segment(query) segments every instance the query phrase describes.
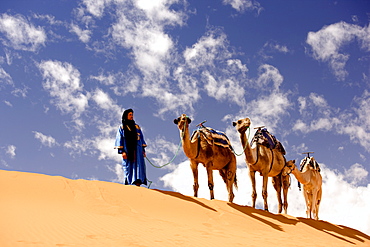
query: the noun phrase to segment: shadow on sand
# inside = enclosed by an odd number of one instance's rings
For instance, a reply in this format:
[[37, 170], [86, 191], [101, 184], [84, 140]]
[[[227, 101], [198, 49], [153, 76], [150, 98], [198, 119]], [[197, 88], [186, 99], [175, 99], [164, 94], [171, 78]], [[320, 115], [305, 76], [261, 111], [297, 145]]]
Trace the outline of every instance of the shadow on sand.
[[363, 233], [362, 232], [349, 227], [336, 225], [332, 224], [329, 222], [318, 220], [318, 221], [313, 219], [301, 218], [299, 216], [298, 221], [308, 225], [318, 230], [326, 233], [339, 239], [347, 242], [351, 244], [356, 244], [352, 242], [341, 237], [341, 236], [350, 238], [361, 242], [365, 242], [365, 240], [370, 240], [370, 236], [367, 235]]
[[[328, 234], [350, 244], [357, 244], [348, 240], [348, 238], [356, 240], [361, 242], [365, 242], [365, 240], [370, 240], [370, 236], [365, 234], [360, 231], [347, 227], [343, 226], [338, 226], [325, 221], [303, 218], [299, 217], [295, 219], [290, 219], [283, 215], [277, 214], [273, 214], [260, 209], [255, 209], [251, 207], [247, 206], [242, 206], [232, 203], [228, 203], [229, 206], [245, 214], [270, 226], [275, 229], [280, 231], [284, 231], [282, 227], [272, 222], [272, 220], [276, 221], [277, 220], [283, 224], [288, 224], [295, 225], [299, 223], [303, 223], [317, 230]], [[261, 218], [263, 217], [272, 218], [271, 221]]]
[[182, 195], [181, 193], [170, 191], [164, 191], [155, 189], [153, 190], [167, 195], [168, 195], [184, 200], [194, 203], [195, 203], [207, 209], [217, 212], [218, 211], [213, 208], [212, 208], [205, 204], [189, 196]]
[[[367, 240], [370, 241], [370, 236], [365, 234], [360, 231], [345, 226], [341, 226], [335, 225], [325, 221], [310, 219], [299, 217], [293, 219], [281, 214], [275, 214], [265, 211], [261, 209], [256, 209], [249, 206], [242, 206], [234, 203], [224, 202], [232, 208], [267, 225], [271, 226], [274, 229], [280, 231], [284, 231], [282, 225], [297, 225], [298, 223], [302, 223], [307, 225], [317, 230], [328, 234], [334, 237], [346, 242], [350, 244], [357, 244], [347, 239], [352, 239], [357, 241], [364, 242]], [[155, 191], [171, 196], [187, 201], [197, 204], [207, 209], [217, 212], [215, 209], [201, 202], [190, 196], [185, 196], [180, 193], [171, 191], [165, 191], [154, 189]], [[279, 221], [281, 225], [274, 223], [274, 221]]]
[[291, 219], [288, 218], [283, 215], [279, 215], [279, 214], [276, 215], [260, 209], [255, 209], [249, 206], [243, 206], [236, 204], [232, 203], [228, 203], [229, 206], [251, 217], [268, 225], [277, 230], [282, 231], [283, 231], [283, 228], [277, 224], [276, 224], [269, 220], [267, 220], [261, 217], [261, 216], [265, 217], [270, 218], [275, 221], [277, 220], [281, 222], [283, 224], [297, 224], [297, 220]]

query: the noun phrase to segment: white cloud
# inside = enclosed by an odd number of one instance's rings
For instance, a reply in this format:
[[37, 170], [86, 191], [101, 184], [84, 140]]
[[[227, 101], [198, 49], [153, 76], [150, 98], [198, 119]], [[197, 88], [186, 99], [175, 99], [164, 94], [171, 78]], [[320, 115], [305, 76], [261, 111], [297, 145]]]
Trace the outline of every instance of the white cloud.
[[97, 76], [91, 76], [91, 78], [97, 80], [104, 85], [114, 85], [115, 81], [115, 76], [111, 74], [108, 74], [107, 76], [101, 73]]
[[64, 25], [63, 21], [56, 20], [54, 16], [46, 14], [38, 14], [34, 13], [33, 16], [36, 19], [45, 20], [51, 25], [57, 25], [59, 26]]
[[190, 67], [191, 69], [198, 70], [205, 66], [209, 67], [213, 67], [217, 61], [226, 61], [231, 58], [231, 53], [227, 50], [228, 44], [227, 38], [226, 34], [217, 29], [215, 30], [210, 30], [203, 36], [190, 48], [186, 48], [183, 54], [186, 62], [186, 65]]
[[88, 43], [90, 39], [92, 33], [91, 30], [82, 30], [78, 25], [72, 24], [71, 23], [70, 31], [76, 34], [80, 40], [81, 41], [84, 43]]
[[[135, 1], [132, 6], [130, 2], [122, 2], [118, 4], [117, 17], [117, 22], [112, 25], [111, 33], [115, 43], [125, 48], [131, 53], [133, 64], [123, 77], [122, 83], [126, 89], [123, 93], [118, 87], [114, 89], [117, 94], [122, 95], [129, 93], [140, 94], [145, 97], [152, 97], [157, 100], [160, 106], [159, 114], [169, 111], [182, 111], [182, 109], [191, 109], [193, 103], [199, 99], [198, 90], [194, 79], [189, 77], [188, 71], [171, 76], [172, 71], [178, 64], [178, 57], [174, 48], [175, 43], [165, 30], [169, 26], [182, 25], [187, 16], [181, 11], [174, 11], [170, 6], [178, 2], [168, 1]], [[171, 85], [174, 77], [178, 78], [177, 84]]]
[[302, 118], [296, 121], [293, 126], [293, 130], [307, 133], [320, 130], [337, 132], [336, 133], [348, 135], [351, 140], [355, 143], [358, 143], [368, 151], [370, 150], [370, 120], [368, 116], [370, 115], [370, 93], [366, 89], [361, 96], [353, 98], [353, 107], [345, 111], [331, 107], [327, 102], [323, 96], [312, 93], [307, 97], [299, 97], [298, 101], [300, 105], [300, 111]]
[[229, 4], [236, 10], [242, 13], [247, 10], [256, 10], [258, 14], [263, 8], [260, 5], [260, 3], [254, 0], [223, 0], [223, 4], [225, 5]]
[[14, 106], [12, 105], [11, 102], [5, 100], [4, 102], [7, 106], [12, 107]]
[[[320, 162], [321, 172], [323, 179], [323, 195], [319, 213], [319, 219], [333, 223], [348, 226], [370, 234], [370, 213], [368, 209], [370, 206], [370, 183], [366, 186], [356, 186], [345, 181], [345, 175], [331, 170]], [[165, 186], [172, 190], [189, 196], [193, 196], [193, 176], [190, 168], [189, 161], [185, 161], [175, 166], [174, 170], [165, 175], [161, 179]], [[237, 173], [238, 185], [238, 190], [234, 190], [235, 196], [234, 203], [241, 205], [246, 205], [251, 206], [251, 195], [252, 189], [247, 167], [238, 167]], [[301, 190], [299, 191], [295, 177], [291, 174], [291, 187], [288, 192], [288, 214], [297, 217], [306, 217], [305, 201]], [[200, 186], [197, 197], [209, 199], [209, 190], [207, 184], [207, 177], [205, 168], [199, 164], [199, 182]], [[228, 201], [227, 191], [223, 181], [216, 170], [214, 173], [215, 191], [215, 199]], [[277, 200], [275, 191], [269, 177], [268, 188], [268, 202], [270, 212], [277, 213]], [[262, 187], [262, 177], [256, 176], [257, 200], [257, 208], [263, 208], [263, 201], [261, 193]], [[357, 165], [352, 166], [355, 170], [359, 168]], [[361, 172], [365, 171], [364, 167], [360, 167]], [[353, 178], [359, 175], [356, 171]], [[347, 217], [342, 217], [344, 211]]]
[[33, 131], [34, 135], [35, 138], [39, 140], [42, 144], [43, 145], [48, 147], [52, 147], [56, 145], [58, 145], [58, 144], [55, 139], [51, 136], [48, 136], [36, 131]]
[[105, 138], [101, 136], [94, 139], [92, 142], [93, 143], [95, 148], [100, 151], [98, 159], [101, 160], [110, 159], [108, 160], [113, 160], [118, 161], [116, 162], [122, 161], [122, 156], [117, 153], [117, 149], [114, 149], [114, 139], [115, 135], [112, 135], [112, 137]]
[[83, 124], [81, 120], [77, 119], [80, 115], [88, 106], [88, 97], [83, 92], [83, 85], [80, 81], [80, 74], [78, 70], [74, 68], [71, 64], [67, 63], [63, 63], [58, 61], [52, 61], [42, 61], [38, 66], [42, 74], [44, 80], [43, 83], [43, 87], [53, 98], [53, 102], [59, 110], [60, 110], [64, 113], [68, 113], [72, 114], [75, 122], [81, 128]]
[[116, 43], [130, 50], [133, 56], [133, 60], [138, 69], [145, 75], [155, 73], [159, 73], [163, 75], [168, 74], [165, 62], [170, 62], [170, 54], [174, 48], [174, 43], [169, 35], [164, 30], [168, 26], [182, 25], [187, 16], [181, 11], [176, 12], [170, 9], [171, 5], [176, 2], [170, 1], [163, 1], [157, 0], [155, 1], [135, 1], [132, 6], [130, 2], [122, 2], [118, 7], [117, 14], [118, 18], [116, 23], [112, 25], [112, 37]]
[[368, 172], [361, 164], [355, 163], [357, 164], [352, 165], [348, 170], [346, 169], [344, 176], [345, 179], [351, 183], [349, 184], [355, 185], [355, 186], [366, 180], [367, 177], [369, 173]]
[[115, 112], [119, 112], [121, 111], [121, 107], [118, 106], [112, 99], [109, 95], [110, 94], [106, 93], [101, 89], [96, 89], [95, 92], [92, 93], [91, 99], [94, 100], [97, 105], [102, 109], [106, 111]]
[[133, 56], [133, 60], [138, 69], [145, 75], [155, 73], [165, 74], [168, 73], [165, 65], [166, 59], [168, 59], [170, 52], [173, 48], [174, 44], [169, 35], [163, 32], [163, 27], [159, 27], [155, 24], [148, 22], [148, 20], [134, 23], [125, 15], [121, 15], [119, 21], [113, 25], [112, 30], [113, 31], [112, 35], [115, 41], [131, 51]]
[[12, 145], [8, 145], [6, 148], [5, 152], [12, 158], [14, 158], [16, 155], [16, 151], [15, 153], [16, 149], [16, 146]]
[[344, 115], [343, 125], [340, 126], [339, 133], [344, 134], [348, 134], [351, 140], [358, 143], [362, 146], [368, 151], [370, 151], [370, 121], [369, 117], [370, 111], [370, 91], [365, 90], [361, 96], [354, 99], [355, 107], [351, 108], [354, 110], [350, 114]]
[[[67, 141], [63, 146], [68, 149], [70, 150], [70, 155], [74, 156], [75, 154], [82, 155], [80, 154], [85, 154], [85, 155], [94, 153], [95, 152], [90, 149], [93, 147], [94, 147], [94, 143], [92, 140], [84, 139], [80, 136], [74, 136], [72, 140], [71, 141]], [[88, 150], [92, 151], [88, 153], [87, 150]]]
[[269, 89], [271, 90], [269, 86], [269, 82], [272, 82], [272, 90], [278, 90], [284, 79], [282, 75], [280, 73], [278, 69], [271, 65], [266, 64], [259, 66], [259, 76], [256, 81], [256, 87], [257, 85], [259, 89]]
[[[177, 145], [172, 143], [172, 142], [167, 141], [163, 136], [158, 136], [153, 140], [145, 140], [150, 144], [146, 149], [147, 156], [150, 156], [150, 159], [148, 158], [152, 165], [158, 168], [159, 167], [165, 167], [170, 169], [173, 168], [173, 164], [171, 161], [175, 158], [182, 154], [181, 142]], [[168, 153], [172, 153], [169, 157]]]
[[111, 180], [113, 181], [112, 182], [124, 183], [124, 174], [122, 166], [120, 163], [115, 164], [117, 165], [111, 166], [107, 166], [108, 170], [112, 171], [115, 175], [116, 173], [116, 178]]
[[36, 27], [27, 21], [27, 19], [20, 15], [11, 16], [5, 13], [0, 16], [0, 32], [3, 32], [8, 40], [3, 40], [3, 44], [18, 50], [22, 50], [35, 52], [41, 47], [39, 46], [44, 46], [47, 38], [45, 31], [40, 27]]
[[29, 89], [31, 89], [27, 86], [23, 86], [23, 88], [14, 88], [14, 91], [13, 89], [11, 93], [13, 93], [11, 94], [17, 97], [21, 97], [25, 98], [27, 95]]
[[204, 79], [204, 83], [205, 83], [204, 87], [209, 97], [213, 97], [219, 101], [224, 101], [226, 100], [234, 103], [238, 105], [244, 105], [245, 103], [244, 95], [245, 93], [244, 87], [238, 82], [231, 79], [216, 78], [206, 71], [202, 76]]
[[9, 85], [15, 86], [14, 85], [14, 83], [11, 76], [1, 67], [0, 68], [0, 89], [4, 84]]
[[273, 133], [274, 128], [276, 128], [283, 117], [288, 114], [288, 109], [292, 106], [288, 98], [287, 94], [279, 93], [272, 93], [269, 95], [259, 97], [259, 98], [248, 103], [247, 109], [245, 114], [243, 114], [244, 118], [246, 115], [250, 116], [251, 121], [254, 126], [261, 126], [261, 125], [265, 126]]
[[366, 51], [370, 51], [370, 26], [366, 27], [361, 27], [357, 25], [350, 24], [343, 22], [339, 22], [334, 24], [327, 26], [316, 32], [309, 32], [306, 41], [312, 48], [314, 58], [321, 61], [328, 62], [333, 72], [337, 79], [343, 81], [347, 77], [348, 73], [345, 68], [347, 62], [349, 58], [349, 55], [342, 52], [344, 46], [356, 40], [360, 41], [360, 47]]
[[264, 58], [265, 60], [273, 58], [272, 54], [277, 52], [285, 54], [291, 52], [287, 46], [279, 44], [276, 42], [266, 42], [263, 47], [259, 52], [259, 53], [263, 59]]
[[328, 107], [327, 101], [323, 98], [325, 97], [319, 95], [315, 93], [310, 93], [309, 97], [313, 104], [317, 107], [323, 108]]
[[83, 0], [83, 2], [86, 6], [86, 10], [95, 17], [100, 18], [103, 16], [103, 13], [106, 6], [110, 1], [111, 0]]
[[182, 12], [177, 12], [169, 8], [173, 4], [177, 4], [180, 2], [176, 0], [138, 0], [134, 2], [136, 7], [141, 10], [144, 11], [146, 16], [151, 20], [161, 24], [162, 25], [184, 25], [184, 20], [188, 17]]

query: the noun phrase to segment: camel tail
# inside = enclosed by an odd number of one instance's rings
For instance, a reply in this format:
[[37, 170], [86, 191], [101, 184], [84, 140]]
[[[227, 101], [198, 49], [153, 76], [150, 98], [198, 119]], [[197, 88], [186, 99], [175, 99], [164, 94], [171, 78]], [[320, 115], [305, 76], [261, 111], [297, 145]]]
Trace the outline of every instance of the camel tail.
[[237, 177], [235, 173], [234, 182], [233, 183], [236, 189], [238, 189], [237, 181]]

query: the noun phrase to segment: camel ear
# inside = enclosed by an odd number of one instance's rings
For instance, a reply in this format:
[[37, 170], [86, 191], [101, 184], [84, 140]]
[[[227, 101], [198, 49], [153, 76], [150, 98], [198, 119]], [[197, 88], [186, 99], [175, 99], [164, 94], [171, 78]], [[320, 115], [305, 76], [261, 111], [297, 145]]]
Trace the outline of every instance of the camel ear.
[[237, 123], [235, 122], [234, 122], [231, 124], [235, 127]]
[[293, 160], [294, 165], [295, 164], [295, 160]]
[[192, 123], [191, 122], [191, 120], [188, 116], [187, 119], [188, 124]]
[[174, 120], [174, 124], [176, 124], [177, 125], [179, 121], [179, 118], [175, 119]]

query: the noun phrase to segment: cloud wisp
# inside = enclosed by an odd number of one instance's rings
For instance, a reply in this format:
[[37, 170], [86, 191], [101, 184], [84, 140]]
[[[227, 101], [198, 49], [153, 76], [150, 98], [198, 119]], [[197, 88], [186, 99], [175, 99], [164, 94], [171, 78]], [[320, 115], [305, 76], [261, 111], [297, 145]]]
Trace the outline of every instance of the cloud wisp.
[[21, 15], [17, 15], [13, 16], [5, 13], [0, 16], [0, 32], [4, 33], [6, 39], [2, 39], [3, 46], [8, 46], [14, 48], [12, 49], [36, 52], [40, 47], [44, 46], [47, 40], [47, 36], [43, 28], [39, 27], [36, 27], [32, 24], [28, 22], [26, 18]]
[[364, 27], [344, 22], [340, 22], [323, 27], [320, 31], [315, 32], [310, 32], [308, 33], [306, 42], [311, 46], [314, 58], [320, 61], [327, 62], [332, 70], [336, 78], [340, 81], [344, 81], [348, 74], [348, 72], [345, 68], [346, 64], [350, 57], [350, 54], [347, 54], [342, 51], [345, 46], [354, 41], [358, 41], [360, 49], [364, 50], [366, 52], [370, 52], [370, 25]]

